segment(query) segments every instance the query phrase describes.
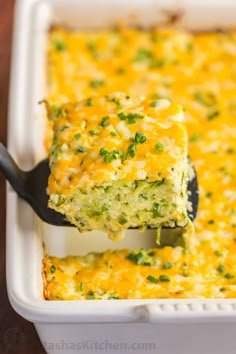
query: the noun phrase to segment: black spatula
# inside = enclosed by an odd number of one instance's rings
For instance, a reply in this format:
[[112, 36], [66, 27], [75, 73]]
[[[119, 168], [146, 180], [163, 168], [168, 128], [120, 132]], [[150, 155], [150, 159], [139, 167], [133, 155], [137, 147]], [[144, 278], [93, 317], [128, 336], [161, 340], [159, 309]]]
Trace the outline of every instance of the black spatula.
[[[50, 224], [58, 226], [73, 226], [65, 219], [64, 215], [57, 212], [52, 209], [48, 208], [48, 197], [47, 192], [48, 178], [50, 173], [48, 159], [42, 161], [33, 169], [29, 171], [22, 171], [17, 165], [2, 143], [0, 143], [0, 170], [20, 197], [27, 201], [39, 217], [44, 221]], [[189, 200], [192, 205], [192, 212], [189, 211], [189, 216], [191, 220], [195, 219], [198, 207], [198, 186], [196, 172], [194, 169], [194, 177], [188, 181]]]

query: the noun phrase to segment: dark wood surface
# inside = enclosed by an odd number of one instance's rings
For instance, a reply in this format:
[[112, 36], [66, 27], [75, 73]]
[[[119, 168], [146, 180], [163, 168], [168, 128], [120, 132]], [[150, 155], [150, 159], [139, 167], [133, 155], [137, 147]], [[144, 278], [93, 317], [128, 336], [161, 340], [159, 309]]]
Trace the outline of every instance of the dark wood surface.
[[[45, 352], [41, 345], [33, 325], [16, 314], [9, 303], [6, 288], [5, 263], [5, 216], [5, 181], [0, 173], [0, 354], [45, 354]], [[12, 28], [14, 5], [14, 0], [0, 0], [0, 141], [5, 144], [7, 143], [7, 115], [9, 80], [10, 58]]]

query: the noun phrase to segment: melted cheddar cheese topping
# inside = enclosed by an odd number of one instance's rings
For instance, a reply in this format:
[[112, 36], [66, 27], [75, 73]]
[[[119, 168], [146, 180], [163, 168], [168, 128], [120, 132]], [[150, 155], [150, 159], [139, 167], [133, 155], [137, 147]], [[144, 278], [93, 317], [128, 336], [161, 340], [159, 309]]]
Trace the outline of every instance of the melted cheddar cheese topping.
[[49, 179], [49, 194], [62, 192], [65, 196], [74, 192], [75, 188], [91, 188], [111, 181], [122, 180], [147, 180], [151, 182], [163, 179], [174, 179], [179, 165], [186, 164], [187, 152], [187, 135], [181, 106], [162, 99], [153, 101], [145, 99], [134, 99], [122, 93], [115, 93], [104, 97], [94, 97], [75, 104], [68, 103], [58, 107], [49, 107], [49, 117], [53, 118], [54, 140], [51, 151], [50, 161], [52, 173]]
[[186, 127], [183, 121], [182, 107], [163, 99], [153, 101], [142, 98], [132, 98], [123, 93], [113, 93], [103, 97], [97, 96], [74, 103], [68, 103], [58, 106], [47, 104], [49, 117], [53, 120], [54, 137], [50, 152], [50, 165], [51, 173], [49, 179], [49, 206], [64, 214], [69, 221], [81, 231], [104, 230], [112, 240], [120, 240], [128, 228], [132, 227], [145, 229], [147, 226], [158, 229], [162, 226], [180, 225], [185, 226], [189, 223], [187, 213], [188, 204], [187, 183], [190, 173], [187, 155], [187, 136]]
[[140, 256], [129, 256], [131, 251], [107, 251], [99, 255], [88, 255], [86, 261], [84, 257], [69, 257], [65, 259], [45, 256], [44, 262], [45, 296], [49, 299], [109, 298], [193, 298], [197, 297], [228, 298], [236, 296], [236, 120], [236, 35], [235, 31], [192, 34], [188, 32], [160, 29], [141, 31], [133, 29], [122, 28], [116, 31], [86, 32], [74, 32], [56, 29], [49, 34], [48, 94], [51, 102], [71, 101], [100, 94], [105, 95], [114, 91], [123, 91], [129, 94], [145, 96], [153, 100], [160, 98], [180, 103], [184, 107], [189, 139], [189, 153], [197, 172], [199, 184], [200, 202], [198, 213], [195, 223], [196, 235], [189, 239], [185, 247], [167, 247], [151, 250], [153, 261], [149, 266], [141, 263], [143, 250]]

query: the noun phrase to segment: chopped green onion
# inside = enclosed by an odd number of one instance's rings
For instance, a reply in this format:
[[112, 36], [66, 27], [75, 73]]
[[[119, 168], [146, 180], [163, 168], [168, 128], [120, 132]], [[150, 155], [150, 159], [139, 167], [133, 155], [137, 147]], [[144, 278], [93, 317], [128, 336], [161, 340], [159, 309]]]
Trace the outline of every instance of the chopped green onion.
[[93, 135], [98, 135], [98, 131], [97, 133], [95, 130], [91, 130], [89, 131], [90, 135], [95, 136]]
[[147, 139], [145, 135], [144, 135], [140, 132], [136, 132], [135, 137], [136, 138], [130, 138], [131, 141], [135, 143], [140, 144], [144, 143]]
[[214, 194], [211, 192], [207, 192], [206, 195], [207, 198], [209, 198]]
[[108, 125], [108, 121], [110, 117], [109, 116], [105, 116], [104, 118], [103, 116], [101, 123], [99, 124], [103, 127], [106, 127]]
[[207, 115], [207, 119], [210, 120], [212, 120], [218, 116], [219, 116], [219, 111], [216, 110], [212, 112]]
[[155, 188], [160, 186], [165, 182], [165, 178], [163, 178], [161, 179], [153, 182], [149, 182], [149, 184], [151, 188]]
[[50, 268], [50, 272], [53, 273], [55, 273], [56, 269], [56, 268], [53, 264]]
[[87, 106], [92, 106], [93, 104], [93, 99], [92, 98], [88, 98], [87, 101]]
[[126, 118], [126, 114], [125, 116], [124, 112], [121, 112], [117, 114], [118, 116], [121, 120], [125, 120]]
[[136, 122], [136, 118], [143, 119], [144, 117], [144, 116], [138, 113], [129, 113], [126, 118], [127, 118], [129, 124], [137, 123]]
[[113, 150], [109, 151], [105, 148], [101, 148], [100, 151], [100, 155], [103, 156], [104, 156], [104, 161], [106, 162], [110, 162], [116, 159], [124, 157], [124, 155], [123, 151], [117, 150]]
[[155, 151], [158, 153], [161, 153], [165, 151], [165, 148], [163, 144], [159, 143], [157, 143], [156, 145], [155, 143], [154, 149], [155, 147]]
[[214, 224], [216, 222], [212, 219], [211, 218], [208, 222], [208, 224]]
[[141, 250], [135, 251], [130, 253], [127, 258], [131, 261], [138, 265], [142, 265], [149, 266], [153, 265], [154, 261], [154, 253], [152, 252], [148, 252], [142, 249]]
[[49, 113], [49, 119], [53, 120], [61, 117], [65, 117], [66, 116], [66, 112], [65, 109], [62, 108], [54, 105], [52, 106], [51, 107]]
[[191, 137], [190, 136], [189, 142], [196, 142], [200, 140], [201, 138], [200, 134], [197, 133], [195, 134]]
[[234, 276], [232, 273], [226, 273], [224, 277], [227, 279], [231, 279], [235, 277]]
[[141, 114], [137, 113], [130, 113], [126, 115], [124, 112], [121, 112], [117, 114], [118, 116], [121, 120], [125, 120], [127, 119], [129, 124], [133, 124], [136, 123], [136, 119], [142, 119], [145, 117]]
[[149, 275], [146, 279], [153, 283], [156, 283], [154, 284], [158, 283], [159, 280], [157, 280], [159, 279], [151, 275]]
[[216, 250], [215, 251], [215, 255], [219, 257], [223, 256], [223, 255], [222, 251]]
[[150, 106], [153, 107], [157, 107], [159, 103], [157, 102], [159, 101], [155, 101], [151, 103]]
[[151, 51], [144, 48], [140, 48], [140, 50], [139, 48], [134, 59], [135, 62], [146, 61], [144, 60], [150, 59], [153, 55], [153, 53]]
[[102, 148], [101, 148], [99, 153], [101, 157], [102, 156], [105, 156], [108, 152], [108, 150], [104, 147]]
[[85, 152], [85, 148], [84, 147], [79, 145], [77, 148], [77, 151], [82, 153]]
[[168, 262], [164, 264], [163, 267], [165, 269], [169, 269], [173, 267], [173, 263], [169, 262]]
[[80, 291], [83, 291], [84, 289], [84, 283], [82, 282], [80, 282]]
[[63, 40], [61, 39], [55, 39], [53, 43], [56, 50], [61, 52], [66, 50], [66, 46]]
[[74, 137], [77, 141], [82, 135], [80, 133], [78, 133], [74, 135]]
[[118, 135], [115, 131], [111, 131], [110, 134], [112, 136], [117, 136]]
[[90, 87], [94, 88], [95, 89], [100, 87], [104, 85], [105, 84], [104, 80], [92, 80], [90, 83]]
[[223, 273], [225, 271], [226, 267], [225, 266], [221, 264], [221, 265], [218, 266], [217, 269], [220, 273]]
[[123, 225], [127, 223], [129, 221], [124, 217], [120, 217], [118, 221], [121, 225]]
[[150, 62], [150, 68], [160, 68], [164, 66], [167, 62], [167, 59], [165, 58], [161, 58], [159, 59], [152, 59]]
[[105, 155], [104, 158], [104, 162], [108, 163], [112, 162], [113, 158], [111, 155]]
[[166, 275], [160, 275], [159, 278], [160, 281], [163, 282], [169, 282], [170, 280], [170, 278]]
[[214, 94], [210, 92], [201, 92], [199, 91], [194, 94], [194, 96], [195, 100], [204, 105], [207, 107], [211, 107], [215, 104], [216, 98]]
[[127, 155], [126, 153], [127, 157], [129, 154], [132, 159], [135, 155], [137, 150], [136, 148], [136, 144], [132, 144], [128, 147], [127, 151]]
[[158, 203], [154, 203], [152, 210], [153, 216], [153, 218], [155, 218], [159, 216], [160, 216], [159, 208], [159, 204]]

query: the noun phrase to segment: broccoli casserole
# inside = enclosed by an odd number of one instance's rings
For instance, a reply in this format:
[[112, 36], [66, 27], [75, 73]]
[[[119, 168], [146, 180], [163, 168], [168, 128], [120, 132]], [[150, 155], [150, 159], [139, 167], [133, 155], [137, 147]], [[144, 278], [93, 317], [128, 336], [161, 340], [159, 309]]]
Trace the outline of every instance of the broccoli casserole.
[[130, 95], [143, 95], [152, 100], [161, 98], [180, 103], [184, 107], [189, 140], [189, 154], [197, 171], [200, 197], [200, 203], [195, 223], [195, 235], [188, 239], [184, 247], [166, 247], [149, 250], [108, 250], [99, 254], [95, 252], [81, 257], [69, 257], [62, 259], [45, 255], [43, 267], [45, 298], [51, 300], [66, 299], [165, 298], [236, 298], [236, 292], [236, 151], [236, 33], [232, 31], [193, 34], [189, 32], [161, 29], [155, 29], [142, 31], [137, 29], [121, 28], [120, 29], [95, 32], [68, 31], [61, 29], [55, 29], [49, 34], [48, 65], [48, 96], [51, 103], [74, 101], [97, 95], [105, 95], [115, 91], [122, 91]]
[[188, 172], [187, 149], [187, 134], [183, 119], [182, 108], [176, 104], [170, 104], [169, 100], [161, 99], [153, 101], [142, 98], [133, 98], [123, 93], [114, 93], [103, 97], [98, 96], [75, 103], [69, 103], [58, 106], [48, 106], [49, 116], [53, 121], [54, 137], [50, 153], [49, 206], [64, 214], [70, 222], [78, 227], [80, 231], [103, 230], [114, 240], [122, 238], [126, 229], [130, 227], [153, 228], [181, 226], [186, 226], [188, 222], [187, 207], [187, 186]]

